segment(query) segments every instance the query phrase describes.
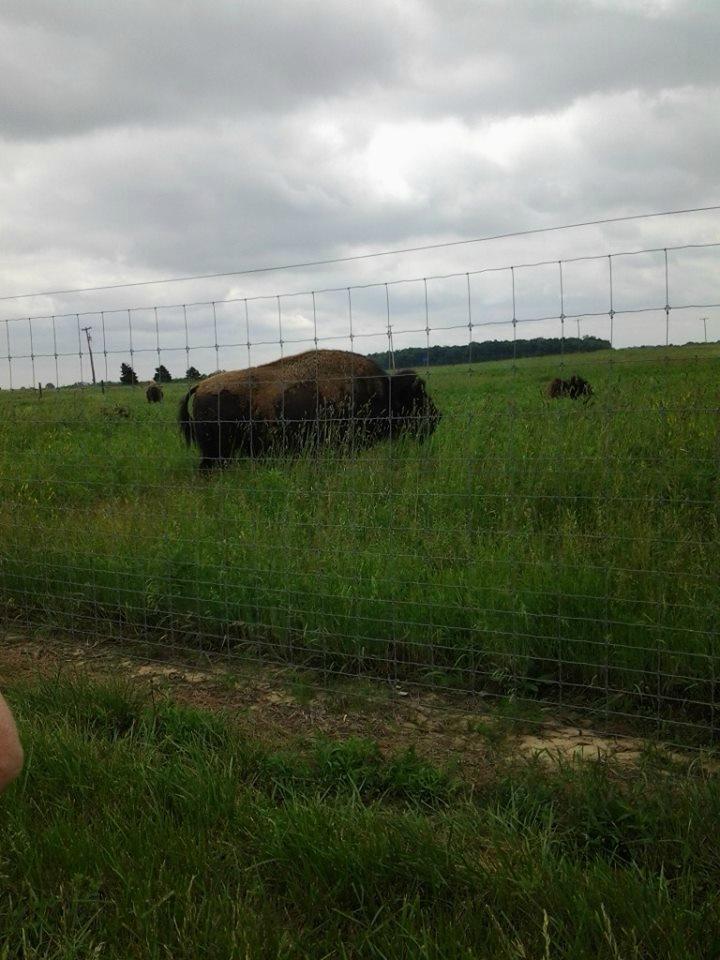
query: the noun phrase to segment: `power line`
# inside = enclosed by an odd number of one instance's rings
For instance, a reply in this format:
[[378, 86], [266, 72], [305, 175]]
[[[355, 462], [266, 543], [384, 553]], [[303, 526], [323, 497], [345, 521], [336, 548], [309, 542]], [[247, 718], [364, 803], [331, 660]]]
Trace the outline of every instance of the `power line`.
[[158, 285], [191, 281], [246, 276], [278, 271], [341, 264], [389, 256], [443, 249], [460, 246], [528, 236], [583, 227], [606, 225], [637, 220], [704, 212], [720, 211], [720, 204], [706, 206], [621, 216], [529, 229], [474, 238], [378, 251], [341, 257], [252, 268], [216, 273], [202, 274], [100, 285], [91, 287], [51, 290], [0, 296], [0, 302], [42, 296], [54, 296]]

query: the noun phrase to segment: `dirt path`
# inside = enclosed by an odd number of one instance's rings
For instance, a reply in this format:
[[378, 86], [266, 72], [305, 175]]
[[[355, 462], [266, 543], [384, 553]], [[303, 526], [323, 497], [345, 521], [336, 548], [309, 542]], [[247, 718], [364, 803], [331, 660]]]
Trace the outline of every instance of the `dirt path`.
[[[0, 683], [41, 676], [80, 675], [100, 679], [133, 679], [172, 699], [198, 707], [229, 712], [248, 735], [275, 744], [319, 734], [342, 738], [361, 736], [376, 740], [383, 751], [392, 752], [412, 746], [420, 755], [441, 764], [455, 763], [465, 772], [478, 777], [499, 756], [536, 756], [540, 762], [555, 762], [577, 758], [611, 757], [626, 764], [636, 761], [645, 747], [643, 739], [623, 734], [599, 733], [586, 718], [565, 718], [562, 723], [535, 710], [531, 719], [506, 707], [500, 715], [490, 700], [461, 698], [445, 694], [400, 689], [378, 681], [354, 680], [321, 684], [316, 677], [288, 668], [240, 663], [229, 658], [196, 658], [194, 663], [176, 658], [144, 659], [115, 644], [52, 639], [0, 633]], [[672, 758], [687, 762], [688, 758], [672, 752]]]

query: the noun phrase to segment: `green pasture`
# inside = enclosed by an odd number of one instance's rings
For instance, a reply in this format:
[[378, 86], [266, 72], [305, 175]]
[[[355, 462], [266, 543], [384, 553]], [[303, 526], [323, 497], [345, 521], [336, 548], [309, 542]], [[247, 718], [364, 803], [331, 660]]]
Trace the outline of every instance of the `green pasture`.
[[[720, 609], [720, 512], [718, 508], [720, 453], [720, 344], [616, 351], [572, 356], [561, 369], [559, 357], [429, 369], [426, 381], [444, 417], [430, 443], [384, 443], [352, 457], [332, 455], [240, 463], [206, 480], [196, 474], [197, 452], [185, 448], [177, 430], [175, 409], [188, 384], [168, 384], [163, 404], [147, 404], [142, 386], [0, 393], [0, 598], [6, 619], [83, 635], [141, 638], [181, 647], [224, 649], [249, 658], [288, 660], [329, 670], [587, 705], [689, 723], [714, 721], [715, 677]], [[591, 403], [546, 400], [544, 390], [552, 376], [577, 372], [591, 381], [596, 395]]]

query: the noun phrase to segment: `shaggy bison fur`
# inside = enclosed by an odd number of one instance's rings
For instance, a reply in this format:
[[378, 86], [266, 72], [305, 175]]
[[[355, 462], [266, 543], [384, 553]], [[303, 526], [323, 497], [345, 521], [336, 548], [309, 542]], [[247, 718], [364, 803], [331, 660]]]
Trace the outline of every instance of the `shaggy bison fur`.
[[592, 394], [591, 384], [578, 375], [574, 375], [568, 380], [564, 380], [556, 377], [551, 383], [548, 389], [548, 394], [550, 398], [557, 398], [566, 396], [575, 399], [581, 398], [588, 399]]
[[201, 470], [225, 464], [234, 456], [253, 457], [276, 453], [298, 452], [304, 449], [327, 445], [356, 447], [408, 433], [420, 440], [431, 435], [441, 416], [427, 393], [424, 382], [414, 371], [404, 370], [389, 375], [372, 360], [355, 353], [335, 350], [314, 350], [244, 370], [219, 373], [192, 387], [180, 404], [179, 417], [180, 430], [188, 445], [195, 443], [201, 454]]
[[159, 384], [151, 381], [146, 390], [146, 396], [149, 403], [156, 403], [163, 400], [163, 391]]

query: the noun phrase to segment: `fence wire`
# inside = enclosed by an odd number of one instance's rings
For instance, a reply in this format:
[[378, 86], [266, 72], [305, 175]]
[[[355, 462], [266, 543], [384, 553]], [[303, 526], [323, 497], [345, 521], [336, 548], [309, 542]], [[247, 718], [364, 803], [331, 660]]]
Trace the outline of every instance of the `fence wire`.
[[0, 358], [0, 529], [0, 605], [7, 628], [58, 634], [88, 644], [111, 639], [136, 656], [221, 656], [229, 661], [284, 664], [326, 679], [371, 677], [399, 691], [536, 705], [548, 715], [584, 714], [679, 741], [708, 744], [716, 740], [720, 554], [720, 291], [717, 286], [720, 241], [672, 245], [285, 292], [6, 318]]

